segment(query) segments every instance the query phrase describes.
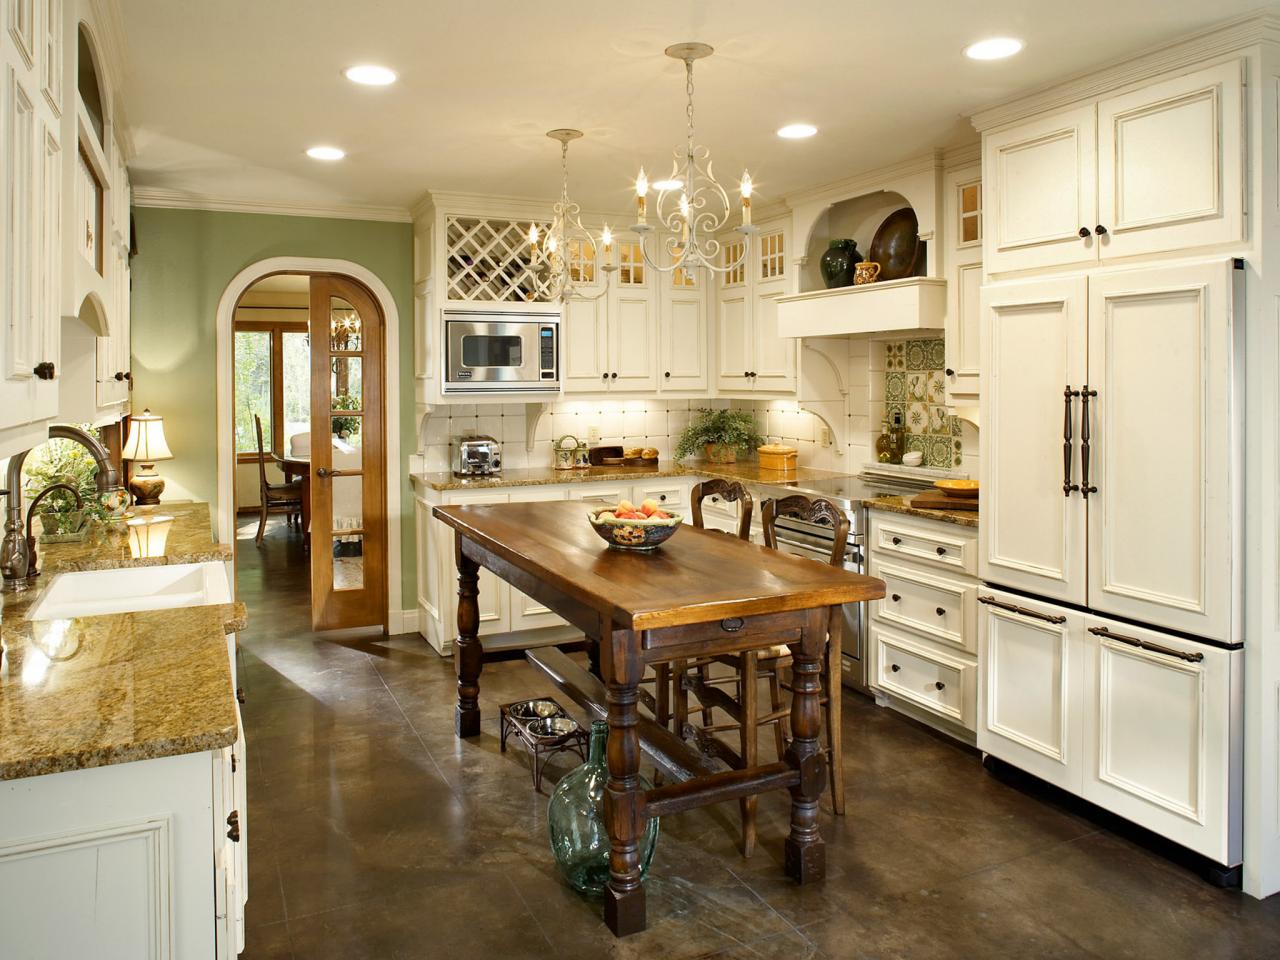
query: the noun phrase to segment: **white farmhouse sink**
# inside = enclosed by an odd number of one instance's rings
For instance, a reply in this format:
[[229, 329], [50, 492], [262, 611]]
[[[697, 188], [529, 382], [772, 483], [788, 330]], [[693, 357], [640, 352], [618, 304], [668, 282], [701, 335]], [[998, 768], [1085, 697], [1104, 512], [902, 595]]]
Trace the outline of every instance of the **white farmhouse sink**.
[[56, 574], [28, 616], [32, 620], [48, 620], [204, 605], [230, 602], [230, 591], [224, 565], [220, 562], [163, 565]]

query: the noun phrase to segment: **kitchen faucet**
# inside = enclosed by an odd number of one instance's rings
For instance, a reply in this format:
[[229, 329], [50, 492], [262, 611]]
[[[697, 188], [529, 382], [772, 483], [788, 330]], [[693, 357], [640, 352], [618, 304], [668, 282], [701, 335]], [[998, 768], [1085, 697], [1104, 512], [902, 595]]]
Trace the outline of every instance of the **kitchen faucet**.
[[[21, 472], [30, 449], [12, 456], [9, 460], [7, 476], [8, 496], [4, 537], [0, 549], [0, 571], [5, 589], [16, 589], [21, 587], [27, 579], [35, 575], [34, 553], [28, 544], [24, 529], [21, 490]], [[121, 488], [120, 476], [106, 448], [95, 438], [80, 428], [63, 423], [49, 426], [49, 437], [76, 441], [88, 450], [97, 465], [96, 486], [100, 494]]]

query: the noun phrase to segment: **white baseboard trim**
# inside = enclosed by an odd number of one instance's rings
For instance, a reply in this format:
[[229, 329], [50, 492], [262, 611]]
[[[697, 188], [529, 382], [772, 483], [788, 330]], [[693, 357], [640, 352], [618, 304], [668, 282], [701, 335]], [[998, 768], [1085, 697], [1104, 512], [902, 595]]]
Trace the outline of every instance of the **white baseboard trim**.
[[388, 618], [388, 632], [393, 635], [408, 633], [417, 633], [419, 629], [419, 612], [416, 608], [397, 610], [390, 610]]

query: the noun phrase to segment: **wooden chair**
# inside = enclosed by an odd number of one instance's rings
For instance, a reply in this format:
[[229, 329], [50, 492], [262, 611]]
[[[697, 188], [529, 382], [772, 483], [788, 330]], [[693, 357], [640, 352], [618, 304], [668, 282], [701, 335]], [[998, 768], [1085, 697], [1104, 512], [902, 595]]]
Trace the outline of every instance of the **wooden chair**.
[[270, 509], [283, 507], [288, 510], [288, 519], [292, 520], [296, 513], [300, 517], [302, 504], [302, 481], [300, 477], [283, 484], [274, 484], [268, 481], [266, 470], [266, 458], [260, 417], [255, 414], [254, 418], [257, 441], [260, 482], [260, 522], [254, 541], [260, 545], [263, 538]]
[[[784, 644], [770, 649], [713, 658], [717, 662], [735, 667], [733, 677], [708, 680], [704, 666], [685, 683], [705, 708], [719, 708], [730, 716], [732, 723], [706, 723], [694, 734], [732, 767], [750, 767], [758, 764], [758, 728], [772, 724], [776, 749], [781, 760], [790, 737], [790, 705], [783, 702], [782, 691], [792, 691], [785, 674], [791, 665], [790, 651]], [[838, 814], [844, 814], [845, 796], [842, 766], [840, 678], [840, 619], [828, 627], [828, 646], [821, 676], [823, 691], [821, 699], [825, 721], [833, 810]], [[844, 562], [849, 525], [846, 515], [829, 500], [795, 495], [778, 500], [767, 499], [762, 506], [762, 523], [766, 546], [777, 550], [776, 519], [782, 516], [833, 526], [834, 538], [829, 563], [839, 567]], [[745, 858], [753, 854], [756, 838], [756, 796], [740, 800], [742, 816], [742, 852]], [[737, 728], [739, 735], [740, 750], [733, 754], [722, 742], [709, 739], [715, 732]], [[768, 680], [770, 699], [767, 712], [759, 713], [758, 686], [760, 679]], [[736, 687], [736, 698], [719, 688], [728, 680]]]

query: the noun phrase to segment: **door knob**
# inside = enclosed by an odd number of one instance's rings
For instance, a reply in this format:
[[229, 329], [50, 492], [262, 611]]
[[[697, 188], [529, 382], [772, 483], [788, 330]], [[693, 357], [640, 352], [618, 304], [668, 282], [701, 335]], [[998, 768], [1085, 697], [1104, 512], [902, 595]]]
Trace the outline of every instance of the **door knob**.
[[344, 471], [338, 470], [334, 470], [323, 467], [318, 467], [316, 470], [317, 477], [322, 478], [328, 478], [337, 477], [345, 475]]

